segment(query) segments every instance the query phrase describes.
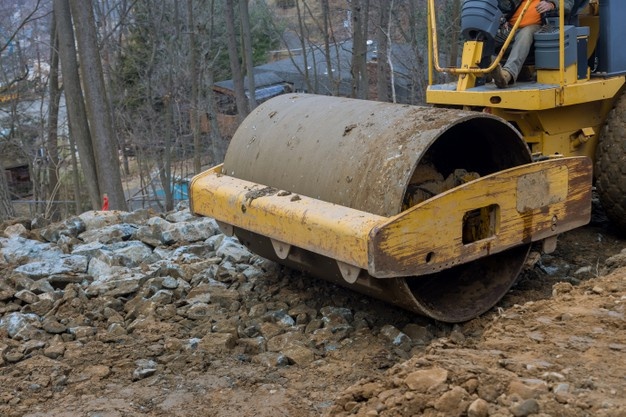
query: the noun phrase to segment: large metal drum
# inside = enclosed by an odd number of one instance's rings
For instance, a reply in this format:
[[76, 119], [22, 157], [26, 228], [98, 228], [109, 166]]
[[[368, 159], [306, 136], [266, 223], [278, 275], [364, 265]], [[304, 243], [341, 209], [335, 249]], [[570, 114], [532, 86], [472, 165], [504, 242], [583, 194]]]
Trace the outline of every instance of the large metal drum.
[[[227, 175], [382, 216], [393, 216], [406, 208], [406, 196], [411, 184], [419, 182], [420, 167], [429, 164], [445, 177], [459, 169], [464, 169], [482, 176], [532, 161], [528, 148], [514, 128], [500, 119], [487, 114], [439, 108], [410, 106], [342, 98], [296, 94], [290, 94], [277, 97], [261, 105], [246, 118], [233, 137], [224, 162], [223, 171]], [[517, 277], [529, 250], [528, 244], [434, 274], [423, 276], [379, 279], [363, 274], [351, 285], [344, 280], [334, 260], [295, 247], [286, 259], [279, 259], [269, 238], [235, 227], [235, 233], [241, 241], [256, 253], [291, 267], [304, 269], [312, 274], [442, 321], [455, 322], [467, 320], [489, 309], [506, 293]]]

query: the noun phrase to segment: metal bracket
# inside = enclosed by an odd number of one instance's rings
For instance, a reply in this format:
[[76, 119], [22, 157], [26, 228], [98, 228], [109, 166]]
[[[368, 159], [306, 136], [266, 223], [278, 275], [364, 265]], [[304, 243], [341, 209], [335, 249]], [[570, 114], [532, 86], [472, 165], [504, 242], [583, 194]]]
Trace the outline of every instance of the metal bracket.
[[234, 229], [233, 225], [219, 221], [216, 220], [218, 227], [223, 234], [231, 238], [234, 234]]
[[557, 244], [557, 239], [558, 235], [554, 235], [547, 238], [542, 241], [542, 249], [543, 253], [548, 254], [552, 253], [556, 250]]
[[287, 258], [291, 249], [291, 245], [274, 239], [270, 239], [271, 243], [278, 258], [283, 260]]
[[360, 274], [362, 269], [358, 267], [351, 265], [345, 263], [337, 260], [337, 264], [344, 280], [349, 283], [352, 284], [356, 282]]

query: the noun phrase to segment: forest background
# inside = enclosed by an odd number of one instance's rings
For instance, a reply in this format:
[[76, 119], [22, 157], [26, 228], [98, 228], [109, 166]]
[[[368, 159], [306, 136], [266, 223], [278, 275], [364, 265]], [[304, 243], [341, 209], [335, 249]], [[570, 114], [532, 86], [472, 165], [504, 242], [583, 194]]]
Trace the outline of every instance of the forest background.
[[[321, 88], [314, 79], [317, 74], [305, 60], [313, 50], [328, 58], [322, 62], [332, 84], [336, 62], [329, 56], [339, 47], [350, 47], [346, 65], [352, 98], [394, 101], [394, 63], [400, 63], [414, 91], [410, 104], [423, 104], [427, 82], [426, 0], [40, 0], [0, 0], [0, 173], [0, 222], [17, 216], [24, 201], [10, 186], [9, 164], [21, 160], [28, 168], [28, 206], [30, 214], [52, 219], [102, 207], [105, 194], [110, 208], [126, 210], [134, 196], [165, 211], [172, 209], [177, 199], [177, 181], [188, 178], [210, 165], [222, 162], [231, 132], [224, 130], [218, 120], [224, 111], [224, 99], [216, 85], [223, 80], [232, 80], [231, 113], [235, 126], [258, 105], [255, 93], [255, 67], [276, 60], [303, 56], [305, 65], [299, 68], [308, 93], [339, 95], [339, 88]], [[447, 61], [456, 62], [460, 50], [459, 27], [461, 0], [437, 0], [438, 31]], [[151, 202], [147, 196], [160, 189], [163, 197]], [[392, 49], [400, 44], [402, 55], [391, 58]], [[372, 44], [378, 59], [370, 63]]]

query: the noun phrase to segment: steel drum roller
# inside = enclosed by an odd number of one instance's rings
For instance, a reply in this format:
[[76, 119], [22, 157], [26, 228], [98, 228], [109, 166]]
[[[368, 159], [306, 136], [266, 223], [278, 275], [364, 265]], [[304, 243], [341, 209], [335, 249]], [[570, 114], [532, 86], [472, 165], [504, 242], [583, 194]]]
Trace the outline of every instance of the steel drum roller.
[[[408, 106], [387, 103], [323, 96], [288, 94], [273, 99], [256, 108], [239, 127], [228, 148], [222, 172], [230, 176], [382, 216], [392, 216], [402, 211], [410, 185], [420, 182], [418, 166], [426, 164], [434, 167], [444, 178], [460, 168], [482, 176], [530, 162], [531, 158], [527, 146], [511, 125], [488, 114], [439, 108]], [[442, 321], [457, 322], [472, 318], [492, 307], [508, 290], [514, 282], [527, 256], [529, 243], [434, 274], [386, 279], [378, 279], [362, 273], [354, 283], [346, 283], [333, 259], [294, 247], [286, 259], [279, 259], [269, 238], [235, 227], [234, 232], [243, 243], [260, 255], [291, 267], [305, 270], [314, 275]]]

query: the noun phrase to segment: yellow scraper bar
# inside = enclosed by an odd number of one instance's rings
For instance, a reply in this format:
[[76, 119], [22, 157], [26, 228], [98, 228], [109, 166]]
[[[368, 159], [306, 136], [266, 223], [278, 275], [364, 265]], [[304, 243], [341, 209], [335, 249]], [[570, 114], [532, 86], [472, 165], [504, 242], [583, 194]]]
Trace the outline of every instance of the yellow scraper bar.
[[192, 179], [190, 195], [191, 206], [194, 213], [212, 217], [221, 222], [248, 230], [271, 238], [281, 243], [296, 246], [366, 270], [368, 263], [368, 234], [373, 227], [384, 222], [387, 218], [360, 211], [346, 207], [291, 193], [221, 174], [222, 164], [198, 175]]
[[373, 229], [370, 236], [370, 274], [377, 277], [390, 277], [420, 275], [436, 272], [508, 249], [521, 244], [542, 240], [588, 223], [591, 215], [591, 161], [586, 157], [572, 157], [533, 163], [498, 172], [465, 184], [438, 195], [399, 214]]
[[[518, 245], [544, 239], [585, 224], [589, 221], [591, 208], [591, 162], [586, 156], [551, 160], [519, 166], [483, 177], [438, 195], [395, 216], [388, 218], [280, 190], [221, 174], [222, 166], [217, 166], [194, 177], [191, 184], [190, 199], [193, 213], [214, 217], [219, 222], [251, 231], [270, 238], [280, 258], [286, 258], [291, 245], [332, 258], [353, 268], [366, 269], [370, 275], [381, 278], [416, 275], [431, 273], [508, 249]], [[342, 270], [347, 281], [355, 272], [346, 273]]]

